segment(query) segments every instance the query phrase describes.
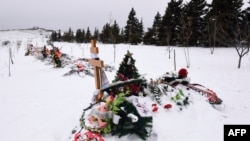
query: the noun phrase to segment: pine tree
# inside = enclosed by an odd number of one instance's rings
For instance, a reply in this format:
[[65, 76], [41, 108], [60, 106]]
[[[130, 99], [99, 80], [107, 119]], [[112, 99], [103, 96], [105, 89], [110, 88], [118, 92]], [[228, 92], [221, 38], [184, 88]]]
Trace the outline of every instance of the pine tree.
[[162, 18], [162, 22], [160, 27], [159, 30], [159, 41], [157, 41], [157, 45], [176, 45], [178, 41], [177, 39], [180, 32], [180, 24], [181, 18], [180, 20], [182, 9], [182, 4], [183, 0], [172, 0], [168, 3], [168, 7], [166, 9], [165, 13]]
[[238, 35], [234, 34], [237, 32], [237, 25], [240, 19], [241, 15], [241, 8], [243, 4], [243, 1], [241, 0], [213, 0], [211, 5], [211, 9], [208, 13], [207, 16], [207, 20], [210, 22], [214, 22], [214, 29], [215, 29], [214, 33], [216, 37], [214, 37], [216, 42], [216, 46], [231, 46], [233, 41], [237, 40], [236, 37]]
[[[247, 41], [247, 44], [250, 45], [250, 34], [249, 30], [250, 32], [249, 26], [250, 28], [250, 7], [248, 7], [242, 11], [242, 15], [243, 13], [242, 17], [243, 21], [241, 23], [241, 31], [245, 31], [246, 32], [241, 32], [242, 39], [245, 41]], [[247, 3], [250, 4], [250, 1]]]
[[143, 31], [143, 25], [142, 20], [140, 23], [139, 20], [134, 16], [136, 16], [136, 12], [135, 12], [134, 8], [132, 8], [129, 14], [126, 26], [125, 27], [124, 34], [125, 32], [125, 42], [132, 44], [136, 44], [135, 45], [141, 42], [142, 41]]
[[143, 41], [144, 29], [143, 23], [143, 19], [142, 18], [138, 25], [138, 37], [137, 42], [140, 43]]
[[83, 28], [82, 33], [83, 43], [87, 43], [86, 37], [86, 33], [84, 29]]
[[119, 26], [115, 20], [114, 23], [111, 28], [111, 35], [112, 43], [115, 44], [120, 42], [119, 39], [120, 41], [120, 37], [119, 33], [120, 35], [120, 30]]
[[[135, 61], [133, 57], [132, 56], [133, 54], [128, 51], [124, 58], [120, 65], [120, 66], [117, 72], [116, 73], [115, 80], [114, 78], [113, 82], [122, 81], [126, 81], [132, 79], [136, 79], [140, 77], [140, 74], [139, 74], [137, 69], [135, 65]], [[138, 95], [142, 90], [142, 86], [143, 82], [138, 82], [140, 83], [136, 83], [125, 85], [122, 90], [119, 91], [121, 92], [129, 92], [129, 95]]]
[[86, 37], [85, 35], [86, 39], [86, 42], [90, 42], [92, 37], [92, 35], [88, 26], [86, 33]]
[[148, 30], [145, 34], [143, 38], [143, 43], [146, 45], [155, 45], [156, 43], [154, 34], [155, 34], [154, 30], [152, 28], [148, 28]]
[[77, 43], [82, 43], [83, 42], [83, 38], [81, 29], [77, 29], [75, 39]]
[[63, 37], [63, 41], [70, 42], [74, 41], [74, 34], [71, 28], [69, 28], [68, 32], [64, 32], [62, 39]]
[[99, 36], [99, 30], [96, 28], [95, 27], [93, 38], [98, 41], [100, 41]]
[[200, 42], [204, 36], [205, 26], [206, 25], [203, 17], [207, 12], [206, 5], [206, 0], [191, 0], [190, 2], [184, 5], [183, 9], [182, 18], [181, 17], [182, 22], [181, 23], [185, 25], [180, 26], [186, 28], [181, 30], [185, 31], [182, 39], [185, 39], [186, 37], [186, 43], [183, 43], [187, 46], [197, 46]]
[[[132, 56], [133, 54], [128, 51], [127, 52], [122, 62], [121, 63], [119, 68], [117, 72], [117, 76], [116, 76], [114, 81], [122, 80], [133, 79], [131, 78], [136, 78], [140, 77], [140, 74], [139, 74], [137, 69], [135, 65], [135, 61], [133, 57]], [[122, 79], [120, 75], [123, 75], [124, 76]]]
[[120, 43], [125, 43], [125, 34], [123, 29], [122, 27], [120, 34], [120, 39], [119, 37], [120, 41], [119, 39]]
[[159, 30], [161, 22], [162, 17], [161, 16], [159, 12], [158, 11], [154, 19], [153, 26], [150, 28], [148, 30], [145, 34], [144, 38], [143, 39], [144, 44], [150, 45], [154, 45], [158, 42], [156, 41], [159, 41]]
[[55, 31], [53, 31], [50, 37], [50, 40], [53, 41], [58, 41], [57, 34], [57, 32]]
[[103, 27], [102, 31], [100, 35], [100, 39], [102, 43], [111, 43], [110, 34], [111, 28], [109, 24], [110, 23], [106, 23]]
[[62, 37], [61, 30], [59, 30], [57, 36], [58, 41], [62, 41]]

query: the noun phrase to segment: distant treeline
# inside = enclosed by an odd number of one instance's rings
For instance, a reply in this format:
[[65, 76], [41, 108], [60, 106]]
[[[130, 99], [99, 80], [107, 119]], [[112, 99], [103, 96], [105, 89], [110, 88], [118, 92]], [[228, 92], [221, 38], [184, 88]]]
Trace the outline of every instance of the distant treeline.
[[134, 45], [139, 44], [163, 46], [181, 46], [188, 47], [186, 46], [224, 47], [236, 46], [243, 43], [248, 46], [250, 42], [250, 6], [242, 10], [243, 0], [213, 0], [211, 4], [207, 4], [206, 0], [190, 0], [190, 2], [184, 4], [182, 0], [171, 0], [167, 6], [163, 16], [158, 11], [155, 16], [151, 27], [144, 30], [143, 19], [139, 20], [136, 16], [136, 12], [133, 7], [129, 13], [125, 27], [121, 28], [119, 26], [115, 20], [111, 23], [106, 23], [100, 33], [99, 29], [95, 29], [93, 33], [90, 32], [89, 27], [86, 30], [82, 29], [77, 29], [75, 33], [69, 28], [68, 32], [61, 33], [61, 30], [53, 31], [50, 37], [51, 41], [61, 41], [83, 43], [88, 43], [91, 39], [95, 39], [100, 42], [105, 43], [110, 43], [114, 44], [123, 43], [133, 44]]

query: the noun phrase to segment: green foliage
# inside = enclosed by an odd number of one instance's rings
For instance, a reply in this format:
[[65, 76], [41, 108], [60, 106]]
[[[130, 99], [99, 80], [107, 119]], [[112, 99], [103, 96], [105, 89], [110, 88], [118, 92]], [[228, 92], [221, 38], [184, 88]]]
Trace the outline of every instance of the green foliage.
[[182, 110], [184, 105], [184, 107], [190, 104], [190, 100], [188, 95], [187, 97], [180, 88], [179, 91], [174, 95], [176, 96], [172, 96], [171, 99], [171, 100], [175, 102], [178, 107], [179, 105], [179, 109]]
[[[112, 125], [113, 129], [111, 132], [112, 135], [116, 135], [119, 137], [125, 136], [126, 135], [133, 134], [138, 135], [141, 139], [146, 140], [149, 136], [151, 132], [152, 126], [152, 117], [142, 117], [138, 112], [136, 108], [133, 104], [126, 100], [125, 99], [125, 94], [123, 93], [116, 95], [118, 96], [117, 98], [119, 99], [115, 99], [113, 106], [113, 107], [117, 107], [115, 108], [116, 111], [114, 112], [122, 118], [119, 121], [118, 125]], [[131, 113], [138, 117], [138, 121], [136, 122], [132, 122], [132, 120], [126, 115], [130, 114]], [[118, 109], [120, 110], [116, 110], [116, 109]]]
[[84, 36], [81, 30], [82, 29], [78, 29], [76, 32], [76, 34], [75, 39], [77, 43], [83, 43], [84, 39]]
[[143, 40], [144, 44], [149, 45], [156, 45], [159, 40], [159, 28], [161, 24], [162, 20], [162, 18], [159, 12], [157, 12], [157, 13], [154, 20], [153, 25], [150, 29], [149, 27], [148, 30], [145, 34], [143, 38]]
[[[130, 80], [139, 78], [140, 76], [137, 69], [135, 65], [135, 61], [133, 57], [132, 56], [132, 52], [131, 54], [128, 50], [127, 53], [124, 58], [120, 65], [120, 66], [117, 72], [116, 73], [115, 80], [114, 78], [113, 82], [122, 81], [124, 81], [125, 82]], [[138, 95], [141, 90], [142, 92], [143, 88], [142, 86], [144, 82], [142, 81], [136, 81], [136, 82], [124, 85], [124, 86], [117, 89], [118, 93], [121, 92], [126, 92], [128, 91], [130, 95]]]
[[203, 16], [204, 15], [208, 12], [206, 0], [191, 0], [191, 1], [184, 5], [181, 19], [182, 28], [181, 29], [181, 35], [179, 39], [182, 40], [182, 44], [185, 46], [196, 46], [200, 44], [201, 42], [205, 42], [206, 40], [204, 35], [206, 35], [205, 32], [205, 28], [206, 22]]
[[125, 41], [126, 43], [135, 44], [135, 45], [142, 42], [143, 32], [143, 25], [142, 20], [140, 23], [139, 21], [136, 17], [136, 13], [134, 9], [135, 8], [132, 8], [128, 16], [127, 24], [126, 24], [124, 32], [125, 32]]
[[162, 104], [161, 99], [162, 95], [161, 90], [156, 86], [158, 85], [154, 86], [151, 86], [151, 89], [150, 90], [153, 95], [154, 98], [159, 105], [161, 105]]
[[98, 41], [100, 41], [99, 36], [99, 30], [96, 28], [95, 27], [93, 38], [94, 39]]
[[159, 38], [157, 41], [157, 45], [176, 45], [178, 41], [177, 38], [180, 34], [181, 28], [181, 21], [182, 3], [184, 1], [180, 0], [176, 1], [177, 0], [171, 0], [168, 4], [165, 13], [162, 17], [162, 21], [158, 28], [159, 28]]
[[52, 32], [50, 39], [52, 41], [60, 41], [84, 43], [89, 43], [92, 38], [93, 38], [104, 43], [127, 43], [136, 45], [142, 43], [149, 45], [156, 45], [163, 46], [167, 45], [176, 46], [224, 46], [233, 46], [237, 45], [242, 41], [246, 41], [250, 42], [248, 38], [248, 32], [239, 32], [242, 31], [248, 31], [250, 16], [249, 7], [244, 10], [242, 8], [243, 4], [243, 0], [213, 0], [211, 4], [207, 4], [206, 0], [191, 0], [187, 3], [183, 3], [183, 0], [170, 0], [166, 6], [165, 13], [161, 16], [158, 12], [154, 18], [152, 26], [144, 33], [143, 21], [137, 18], [135, 9], [133, 8], [129, 12], [127, 21], [125, 26], [120, 28], [115, 19], [113, 23], [108, 23], [104, 25], [100, 35], [98, 29], [95, 29], [93, 36], [88, 27], [86, 31], [82, 30], [82, 37], [79, 28], [76, 32], [76, 38], [71, 29], [67, 32], [64, 32], [62, 38], [61, 36], [60, 29], [58, 34], [56, 31]]
[[106, 119], [105, 121], [108, 123], [102, 130], [101, 132], [104, 134], [107, 134], [112, 132], [112, 126], [113, 122], [112, 124], [112, 119]]
[[50, 37], [50, 40], [53, 41], [58, 41], [57, 34], [57, 32], [55, 31], [53, 31]]
[[238, 30], [244, 18], [241, 18], [242, 14], [241, 8], [243, 4], [242, 0], [213, 0], [211, 5], [211, 9], [206, 16], [207, 21], [212, 29], [208, 31], [210, 34], [214, 34], [214, 36], [212, 36], [215, 41], [215, 45], [218, 46], [229, 46], [234, 45], [239, 35]]
[[118, 113], [120, 110], [120, 106], [125, 100], [125, 95], [127, 94], [123, 93], [121, 93], [117, 95], [115, 100], [113, 101], [111, 105], [112, 105], [111, 110], [115, 113], [113, 114], [118, 114]]
[[112, 43], [114, 44], [119, 43], [121, 42], [120, 31], [119, 25], [118, 25], [116, 21], [114, 21], [113, 25], [110, 23], [106, 23], [102, 30], [101, 34], [100, 35], [100, 40], [104, 43]]
[[92, 35], [90, 31], [89, 26], [87, 29], [85, 39], [86, 37], [86, 42], [90, 42], [92, 38]]
[[70, 42], [74, 41], [74, 34], [71, 28], [69, 28], [68, 32], [64, 32], [62, 39], [63, 37], [63, 41]]
[[[127, 53], [124, 58], [122, 62], [121, 62], [117, 72], [116, 75], [115, 80], [112, 82], [121, 81], [122, 81], [123, 77], [122, 79], [123, 76], [126, 77], [123, 79], [129, 79], [136, 78], [140, 77], [140, 74], [139, 74], [137, 69], [135, 65], [135, 61], [133, 57], [132, 56], [133, 54], [128, 51], [127, 52]], [[122, 76], [120, 75], [124, 75]]]
[[110, 23], [109, 25], [108, 23], [104, 25], [102, 31], [100, 35], [100, 40], [104, 43], [111, 43], [111, 33], [112, 29], [110, 25]]

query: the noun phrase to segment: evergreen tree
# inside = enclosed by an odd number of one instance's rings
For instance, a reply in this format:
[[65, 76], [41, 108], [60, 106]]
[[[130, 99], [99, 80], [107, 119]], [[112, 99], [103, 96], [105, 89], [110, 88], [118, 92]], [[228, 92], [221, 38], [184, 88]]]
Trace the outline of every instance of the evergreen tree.
[[138, 35], [139, 33], [138, 37], [139, 35], [138, 39], [138, 41], [140, 44], [143, 40], [144, 30], [143, 22], [143, 19], [142, 18], [139, 24]]
[[161, 23], [161, 18], [162, 18], [159, 12], [158, 11], [154, 19], [153, 25], [150, 29], [149, 27], [148, 30], [145, 34], [143, 40], [144, 44], [149, 45], [153, 45], [153, 44], [155, 45], [158, 40], [159, 42], [159, 30]]
[[110, 23], [106, 23], [103, 27], [102, 31], [100, 35], [100, 39], [102, 43], [110, 43], [111, 41], [110, 42], [111, 38], [110, 40], [110, 34], [111, 28], [109, 24]]
[[83, 43], [83, 37], [81, 29], [77, 29], [75, 39], [77, 43]]
[[117, 77], [116, 75], [115, 81], [123, 80], [120, 78], [120, 74], [121, 74], [128, 79], [136, 78], [140, 77], [140, 74], [139, 74], [137, 69], [135, 65], [135, 61], [136, 62], [132, 55], [134, 55], [128, 51], [127, 52], [122, 62], [121, 63], [119, 68], [117, 72]]
[[[135, 65], [135, 61], [133, 57], [132, 56], [133, 54], [128, 51], [124, 58], [119, 67], [118, 71], [116, 73], [115, 80], [114, 78], [113, 82], [122, 81], [124, 81], [132, 79], [135, 79], [140, 77], [140, 74], [139, 74], [137, 69]], [[130, 95], [138, 95], [142, 90], [142, 86], [140, 85], [144, 82], [140, 82], [140, 84], [129, 84], [129, 85], [124, 87], [121, 92], [126, 92], [128, 91]]]
[[86, 33], [84, 29], [83, 28], [82, 33], [83, 43], [87, 43], [86, 37]]
[[155, 32], [154, 31], [152, 28], [148, 28], [146, 33], [145, 34], [143, 38], [143, 43], [146, 45], [152, 45], [156, 44], [155, 38], [154, 35]]
[[122, 27], [119, 38], [119, 43], [125, 43], [125, 34], [123, 29]]
[[72, 30], [71, 29], [70, 27], [68, 31], [69, 32], [64, 32], [62, 39], [63, 37], [63, 41], [70, 42], [74, 41], [74, 34]]
[[111, 28], [111, 39], [113, 44], [119, 43], [120, 41], [119, 42], [120, 36], [120, 30], [119, 26], [115, 20], [114, 23]]
[[57, 36], [58, 41], [62, 41], [61, 29], [60, 31], [59, 29]]
[[53, 41], [61, 41], [62, 40], [61, 31], [60, 29], [58, 32], [58, 33], [55, 31], [52, 32], [50, 36], [50, 40]]
[[55, 31], [53, 31], [50, 37], [50, 40], [53, 41], [58, 41], [57, 34], [57, 32]]
[[185, 5], [184, 5], [182, 17], [182, 24], [186, 24], [181, 26], [182, 27], [187, 28], [182, 31], [187, 32], [183, 34], [184, 41], [186, 38], [186, 46], [195, 46], [199, 45], [202, 40], [205, 40], [201, 38], [205, 36], [203, 36], [205, 31], [205, 25], [206, 25], [203, 17], [204, 17], [207, 11], [206, 6], [207, 5], [205, 0], [191, 0], [190, 2]]
[[180, 33], [181, 14], [182, 10], [182, 4], [183, 0], [172, 0], [168, 3], [168, 7], [166, 9], [165, 13], [162, 18], [162, 22], [160, 27], [159, 30], [159, 41], [157, 41], [157, 45], [176, 45], [178, 42], [177, 38]]
[[218, 46], [230, 46], [232, 45], [232, 41], [236, 40], [237, 36], [236, 38], [235, 32], [237, 31], [237, 26], [234, 26], [241, 20], [239, 19], [241, 16], [241, 8], [243, 5], [243, 1], [241, 0], [213, 0], [211, 5], [211, 9], [208, 14], [207, 16], [207, 20], [211, 22], [214, 22], [214, 29], [215, 33], [214, 33], [216, 37], [214, 37], [215, 39], [217, 47]]
[[105, 23], [107, 24], [103, 27], [102, 32], [100, 36], [102, 42], [105, 43], [110, 43], [115, 44], [121, 42], [119, 41], [120, 39], [120, 29], [116, 21], [115, 20], [113, 25], [110, 25], [110, 23]]
[[[248, 7], [242, 11], [242, 16], [243, 20], [241, 24], [241, 31], [245, 31], [246, 32], [241, 32], [241, 35], [243, 39], [241, 40], [247, 41], [248, 47], [250, 44], [250, 32], [249, 34], [250, 28], [250, 7]], [[248, 3], [250, 4], [250, 0]]]
[[96, 28], [95, 27], [93, 38], [98, 41], [100, 41], [99, 36], [99, 30]]
[[125, 42], [132, 44], [136, 44], [135, 45], [141, 42], [142, 41], [143, 31], [143, 25], [142, 20], [140, 23], [139, 20], [134, 16], [136, 16], [136, 12], [135, 12], [134, 8], [132, 8], [129, 14], [126, 26], [125, 27], [124, 34], [125, 32]]
[[86, 42], [90, 42], [92, 38], [92, 35], [88, 26], [86, 33]]

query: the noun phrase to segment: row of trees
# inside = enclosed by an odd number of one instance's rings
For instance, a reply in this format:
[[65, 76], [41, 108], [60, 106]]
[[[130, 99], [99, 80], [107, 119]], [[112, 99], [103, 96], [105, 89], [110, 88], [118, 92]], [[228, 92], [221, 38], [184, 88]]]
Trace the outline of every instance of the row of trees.
[[54, 31], [51, 36], [51, 41], [64, 41], [69, 42], [86, 43], [90, 42], [90, 40], [94, 38], [95, 39], [103, 43], [124, 43], [137, 44], [142, 43], [144, 30], [143, 29], [143, 23], [136, 18], [136, 13], [133, 7], [129, 14], [127, 24], [124, 28], [120, 28], [116, 21], [113, 22], [115, 23], [106, 23], [103, 27], [102, 31], [100, 33], [97, 28], [95, 29], [93, 35], [90, 31], [88, 26], [87, 30], [82, 29], [77, 29], [76, 33], [74, 34], [70, 27], [67, 32], [63, 32], [63, 36], [60, 30], [58, 32]]
[[250, 13], [250, 8], [242, 9], [243, 4], [243, 0], [213, 0], [211, 4], [207, 4], [206, 0], [191, 0], [187, 3], [183, 4], [183, 0], [171, 0], [167, 6], [164, 15], [162, 15], [158, 12], [154, 18], [152, 26], [144, 31], [143, 25], [143, 21], [138, 19], [136, 16], [136, 11], [132, 8], [128, 16], [127, 22], [124, 28], [120, 28], [116, 21], [105, 24], [100, 33], [98, 29], [95, 29], [94, 33], [91, 33], [89, 29], [85, 30], [78, 29], [75, 34], [70, 28], [68, 32], [64, 32], [61, 36], [61, 30], [53, 32], [51, 36], [51, 41], [62, 41], [83, 43], [88, 42], [93, 38], [104, 43], [122, 43], [137, 44], [142, 43], [147, 45], [172, 46], [214, 46], [235, 46], [243, 42], [248, 44], [250, 41], [249, 27]]

